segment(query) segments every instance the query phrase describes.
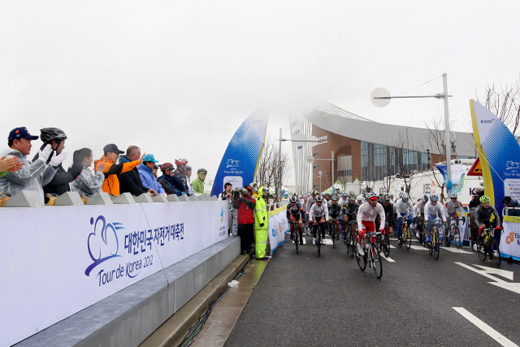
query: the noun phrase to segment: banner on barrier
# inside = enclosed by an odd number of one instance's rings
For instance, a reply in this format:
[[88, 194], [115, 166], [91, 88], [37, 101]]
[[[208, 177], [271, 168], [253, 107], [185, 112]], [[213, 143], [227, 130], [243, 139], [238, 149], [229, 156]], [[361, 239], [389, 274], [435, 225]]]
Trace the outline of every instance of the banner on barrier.
[[504, 220], [503, 224], [504, 232], [501, 236], [500, 241], [500, 250], [503, 255], [507, 255], [515, 257], [520, 258], [520, 217], [512, 216], [504, 216]]
[[285, 242], [285, 233], [289, 231], [289, 224], [288, 224], [285, 212], [286, 207], [282, 207], [274, 211], [270, 212], [271, 215], [269, 219], [269, 241], [271, 248], [271, 252], [274, 253], [278, 246]]
[[0, 335], [3, 343], [11, 345], [119, 291], [228, 237], [228, 201], [202, 201], [185, 203], [159, 203], [99, 206], [84, 206], [29, 208], [12, 208], [0, 210], [0, 217], [4, 225], [17, 226], [9, 233], [8, 244], [0, 253], [0, 260], [6, 266], [0, 267], [0, 277], [3, 284], [0, 300]]

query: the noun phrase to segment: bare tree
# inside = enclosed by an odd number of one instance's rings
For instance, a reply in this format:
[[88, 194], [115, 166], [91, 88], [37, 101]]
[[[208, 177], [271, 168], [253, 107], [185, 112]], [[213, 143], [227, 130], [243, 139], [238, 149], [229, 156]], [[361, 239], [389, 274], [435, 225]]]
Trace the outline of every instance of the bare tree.
[[277, 188], [279, 183], [283, 183], [283, 178], [286, 177], [290, 169], [290, 162], [287, 153], [282, 151], [281, 156], [279, 156], [279, 149], [278, 142], [269, 137], [264, 146], [258, 166], [255, 180], [261, 185], [264, 185], [269, 187], [274, 186]]
[[409, 156], [418, 151], [414, 149], [416, 145], [410, 142], [410, 137], [408, 133], [408, 129], [399, 130], [399, 134], [394, 146], [393, 145], [396, 157], [396, 164], [399, 172], [395, 177], [402, 179], [405, 187], [405, 191], [409, 194], [412, 187], [413, 177], [416, 172], [413, 168], [413, 165], [407, 164], [410, 160]]
[[520, 129], [520, 79], [517, 79], [515, 82], [501, 86], [499, 91], [493, 84], [487, 86], [483, 93], [483, 97], [479, 98], [477, 92], [476, 100], [482, 104], [487, 108], [496, 114], [499, 119], [509, 128], [515, 137], [519, 137]]

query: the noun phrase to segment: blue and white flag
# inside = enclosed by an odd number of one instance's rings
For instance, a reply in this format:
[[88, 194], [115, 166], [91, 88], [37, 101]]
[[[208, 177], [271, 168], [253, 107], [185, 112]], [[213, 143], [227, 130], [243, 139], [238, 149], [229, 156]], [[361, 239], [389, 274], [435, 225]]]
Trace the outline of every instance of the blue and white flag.
[[267, 110], [263, 109], [258, 109], [245, 120], [235, 133], [230, 142], [223, 157], [217, 172], [211, 194], [211, 196], [220, 194], [224, 189], [224, 184], [228, 182], [232, 184], [233, 188], [242, 187], [254, 181], [257, 167], [264, 145], [266, 133], [268, 114]]
[[457, 193], [457, 194], [461, 193], [464, 184], [466, 173], [466, 169], [465, 165], [458, 164], [454, 165], [451, 165], [451, 174], [452, 178], [451, 182], [448, 178], [447, 169], [447, 164], [438, 164], [436, 166], [439, 171], [442, 175], [446, 184], [446, 189], [449, 197], [449, 193]]

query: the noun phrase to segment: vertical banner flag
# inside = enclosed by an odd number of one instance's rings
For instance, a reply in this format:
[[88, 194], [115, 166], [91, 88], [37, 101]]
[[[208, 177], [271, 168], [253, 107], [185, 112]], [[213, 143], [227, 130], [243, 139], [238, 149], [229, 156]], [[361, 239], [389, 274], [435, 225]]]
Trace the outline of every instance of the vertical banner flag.
[[474, 140], [478, 155], [481, 164], [484, 183], [484, 194], [490, 197], [492, 203], [500, 214], [503, 208], [502, 199], [506, 195], [518, 200], [520, 197], [520, 146], [514, 136], [503, 122], [494, 114], [486, 108], [474, 100], [470, 100]]
[[[453, 186], [451, 189], [447, 189], [448, 195], [451, 193], [461, 193], [463, 188], [466, 174], [466, 166], [461, 164], [451, 165], [452, 177], [452, 182]], [[446, 164], [438, 164], [436, 166], [439, 171], [442, 175], [446, 184], [448, 183], [447, 166]]]
[[233, 188], [242, 187], [254, 181], [257, 167], [264, 144], [266, 133], [268, 114], [267, 110], [263, 109], [258, 109], [244, 121], [235, 133], [230, 142], [223, 157], [215, 177], [214, 184], [211, 192], [211, 196], [220, 194], [223, 190], [224, 184], [228, 182], [232, 184]]

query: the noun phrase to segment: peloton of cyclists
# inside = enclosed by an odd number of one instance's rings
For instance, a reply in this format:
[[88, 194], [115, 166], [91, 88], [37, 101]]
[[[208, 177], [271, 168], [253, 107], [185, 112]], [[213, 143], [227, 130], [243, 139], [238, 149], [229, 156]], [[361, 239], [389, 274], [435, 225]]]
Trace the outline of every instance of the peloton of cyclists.
[[313, 239], [313, 245], [317, 244], [316, 243], [316, 235], [319, 226], [322, 237], [322, 244], [325, 244], [325, 224], [329, 216], [327, 204], [323, 202], [324, 198], [320, 195], [316, 195], [316, 202], [310, 207], [309, 214], [309, 222], [313, 223], [312, 235]]
[[302, 226], [303, 212], [303, 208], [299, 202], [298, 196], [294, 195], [290, 198], [290, 202], [287, 206], [287, 219], [290, 225], [290, 239], [293, 240], [294, 238], [294, 230], [296, 226], [300, 237], [300, 244], [303, 245], [303, 240], [302, 236], [303, 232]]
[[[346, 225], [347, 226], [350, 220], [351, 221], [355, 221], [358, 208], [358, 206], [356, 203], [356, 197], [354, 192], [350, 192], [348, 198], [347, 202], [343, 205], [342, 210], [343, 208], [344, 228], [342, 234], [341, 232], [341, 237], [345, 239], [345, 232], [347, 229]], [[355, 232], [354, 227], [351, 231], [352, 233], [352, 237], [356, 236], [355, 235]]]
[[[375, 231], [375, 220], [377, 215], [379, 215], [381, 225], [385, 225], [385, 214], [384, 209], [382, 205], [378, 203], [378, 198], [376, 194], [372, 192], [369, 192], [366, 197], [368, 201], [362, 204], [359, 208], [357, 214], [357, 223], [359, 232], [358, 237], [358, 245], [357, 243], [358, 253], [364, 257], [364, 251], [361, 245], [363, 241], [364, 236], [367, 232], [371, 232]], [[384, 232], [382, 229], [379, 231]]]

